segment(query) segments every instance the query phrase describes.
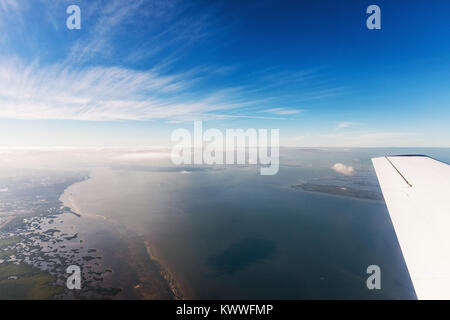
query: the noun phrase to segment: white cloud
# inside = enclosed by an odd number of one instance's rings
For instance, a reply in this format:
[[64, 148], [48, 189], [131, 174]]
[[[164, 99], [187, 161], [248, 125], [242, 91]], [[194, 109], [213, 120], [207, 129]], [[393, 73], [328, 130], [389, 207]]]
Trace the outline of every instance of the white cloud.
[[332, 168], [333, 170], [344, 175], [350, 176], [354, 174], [354, 169], [352, 166], [348, 166], [341, 163], [337, 163], [332, 166]]
[[[196, 119], [213, 120], [241, 118], [284, 120], [290, 115], [300, 114], [304, 110], [285, 108], [273, 108], [259, 111], [274, 103], [266, 94], [267, 90], [288, 83], [305, 86], [306, 91], [299, 94], [306, 99], [317, 98], [334, 93], [334, 88], [311, 93], [305, 81], [320, 77], [317, 69], [298, 72], [288, 71], [274, 74], [273, 70], [265, 73], [262, 82], [238, 88], [204, 89], [195, 85], [214, 76], [220, 77], [234, 71], [238, 66], [197, 66], [190, 70], [175, 74], [168, 73], [176, 61], [184, 56], [188, 46], [199, 39], [219, 33], [227, 28], [216, 17], [220, 10], [214, 6], [186, 19], [180, 13], [193, 8], [180, 2], [158, 0], [151, 3], [153, 10], [143, 10], [143, 4], [150, 4], [141, 0], [136, 0], [131, 4], [122, 0], [94, 1], [82, 8], [83, 36], [69, 43], [55, 64], [42, 65], [37, 62], [28, 64], [18, 58], [10, 59], [0, 58], [0, 118], [23, 119], [62, 119], [99, 121], [164, 119], [170, 123], [179, 123]], [[127, 31], [140, 18], [148, 15], [148, 20], [142, 28], [150, 30], [148, 42], [131, 43], [126, 54], [120, 51], [120, 59], [116, 60], [117, 36]], [[65, 11], [60, 9], [67, 1], [58, 2], [46, 0], [37, 3], [45, 3], [46, 16], [53, 25], [55, 16], [66, 18]], [[149, 58], [149, 47], [161, 55], [151, 60], [152, 70], [139, 71], [128, 68], [127, 62]], [[25, 6], [21, 0], [0, 0], [0, 11], [22, 12], [31, 5]], [[122, 61], [122, 67], [96, 66], [89, 63], [97, 63], [98, 54], [110, 66]], [[163, 48], [170, 50], [161, 54]], [[245, 99], [250, 96], [256, 100]], [[0, 33], [0, 43], [3, 37]]]
[[271, 113], [279, 115], [291, 115], [301, 113], [305, 111], [303, 110], [292, 109], [280, 108], [274, 108], [270, 109], [262, 110], [261, 112], [267, 113]]
[[0, 0], [0, 30], [4, 33], [0, 40], [3, 41], [8, 37], [9, 33], [7, 30], [8, 27], [10, 27], [11, 23], [14, 22], [14, 28], [23, 28], [24, 24], [24, 20], [22, 16], [23, 11], [27, 9], [29, 5], [26, 1], [8, 0]]
[[[143, 4], [143, 0], [132, 1], [132, 2], [120, 0], [110, 0], [105, 3], [95, 2], [90, 5], [98, 10], [94, 11], [100, 15], [95, 21], [95, 24], [91, 27], [94, 31], [90, 35], [75, 43], [72, 48], [67, 60], [73, 63], [78, 63], [87, 61], [96, 54], [103, 53], [108, 53], [111, 46], [110, 43], [113, 36], [115, 28], [128, 18], [128, 19], [139, 10], [139, 7]], [[89, 21], [91, 14], [89, 11], [83, 19], [85, 21]]]
[[20, 8], [19, 2], [15, 0], [0, 0], [0, 9], [1, 9], [6, 12], [13, 11], [18, 11]]
[[148, 146], [146, 147], [93, 147], [89, 148], [83, 147], [40, 147], [0, 148], [0, 168], [38, 168], [42, 169], [47, 168], [61, 168], [80, 169], [100, 165], [104, 166], [127, 165], [171, 165], [170, 154], [171, 148], [162, 146]]
[[340, 122], [337, 126], [337, 130], [342, 129], [354, 126], [360, 125], [360, 123], [354, 122]]
[[196, 80], [195, 73], [191, 73], [168, 75], [162, 75], [154, 70], [144, 71], [139, 71], [118, 67], [93, 67], [81, 69], [77, 69], [69, 65], [59, 64], [44, 66], [40, 66], [37, 62], [27, 65], [17, 59], [0, 60], [0, 118], [29, 119], [67, 119], [97, 121], [124, 120], [139, 120], [160, 119], [179, 120], [214, 112], [242, 107], [252, 103], [248, 101], [242, 101], [236, 98], [238, 92], [230, 88], [211, 92], [203, 97], [193, 100], [183, 99], [183, 91], [190, 87]]
[[127, 160], [134, 160], [138, 161], [143, 160], [166, 159], [170, 158], [170, 152], [136, 152], [132, 153], [126, 153], [120, 156], [120, 159]]

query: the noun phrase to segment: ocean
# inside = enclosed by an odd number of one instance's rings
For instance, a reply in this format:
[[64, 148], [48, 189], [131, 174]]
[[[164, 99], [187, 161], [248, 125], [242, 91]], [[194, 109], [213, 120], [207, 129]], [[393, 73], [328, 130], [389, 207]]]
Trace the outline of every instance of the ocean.
[[[415, 299], [415, 294], [370, 159], [388, 154], [424, 153], [444, 161], [450, 162], [450, 149], [282, 149], [280, 172], [274, 176], [261, 176], [255, 166], [185, 167], [140, 165], [114, 166], [92, 169], [88, 180], [77, 183], [66, 189], [62, 199], [64, 204], [82, 215], [100, 217], [130, 233], [137, 235], [147, 247], [147, 253], [160, 264], [166, 277], [184, 298], [211, 299]], [[381, 268], [381, 290], [369, 290], [366, 285], [367, 267], [375, 264]], [[349, 188], [354, 191], [347, 196], [335, 194], [325, 187], [324, 192], [303, 190], [295, 187], [303, 184]], [[336, 162], [354, 167], [353, 175], [344, 175], [331, 169]], [[368, 193], [381, 196], [377, 199], [363, 196]], [[115, 256], [120, 258], [120, 250], [115, 250]], [[127, 285], [126, 277], [121, 283]], [[136, 284], [130, 279], [130, 286]]]

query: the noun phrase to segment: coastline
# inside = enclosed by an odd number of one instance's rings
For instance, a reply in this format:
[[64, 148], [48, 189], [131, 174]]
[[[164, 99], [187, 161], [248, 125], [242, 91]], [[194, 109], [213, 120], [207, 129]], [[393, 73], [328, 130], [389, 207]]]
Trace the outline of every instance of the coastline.
[[67, 187], [60, 196], [58, 200], [66, 207], [68, 208], [74, 213], [81, 216], [83, 214], [80, 209], [75, 202], [73, 198], [72, 194], [69, 189], [73, 188], [76, 184], [82, 183], [91, 179], [91, 178], [90, 174], [86, 179], [77, 182]]
[[185, 291], [180, 284], [169, 270], [169, 269], [159, 256], [154, 252], [156, 251], [154, 247], [152, 247], [148, 241], [144, 241], [144, 246], [145, 244], [147, 254], [150, 260], [155, 261], [159, 265], [160, 269], [161, 276], [166, 280], [175, 299], [176, 300], [186, 300]]
[[[169, 270], [166, 263], [164, 263], [157, 253], [156, 255], [157, 249], [150, 245], [150, 242], [144, 240], [143, 243], [147, 257], [158, 265], [159, 269], [159, 274], [166, 282], [169, 287], [174, 299], [177, 300], [184, 300], [185, 298], [184, 291], [181, 285]], [[88, 178], [82, 181], [77, 182], [67, 187], [62, 194], [59, 199], [63, 204], [63, 205], [69, 209], [75, 214], [81, 216], [89, 216], [93, 217], [102, 218], [107, 221], [111, 220], [101, 215], [94, 214], [90, 214], [82, 211], [76, 202], [73, 196], [72, 191], [73, 186], [88, 181], [93, 178], [90, 175]], [[144, 294], [144, 299], [148, 299]]]

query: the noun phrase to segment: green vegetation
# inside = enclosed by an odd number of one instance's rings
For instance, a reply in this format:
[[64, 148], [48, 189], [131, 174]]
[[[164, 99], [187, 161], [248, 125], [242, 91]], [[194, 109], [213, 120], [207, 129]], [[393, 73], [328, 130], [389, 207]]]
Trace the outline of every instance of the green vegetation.
[[2, 228], [2, 231], [8, 232], [12, 232], [16, 230], [25, 226], [26, 224], [24, 221], [24, 217], [27, 217], [25, 216], [20, 216], [13, 218], [9, 223]]
[[0, 239], [0, 250], [1, 250], [7, 247], [14, 245], [18, 243], [22, 240], [20, 237], [10, 237], [12, 238]]
[[0, 260], [7, 260], [10, 256], [14, 254], [14, 251], [12, 250], [0, 250]]
[[15, 251], [10, 249], [11, 250], [5, 250], [6, 248], [14, 245], [20, 242], [22, 238], [18, 237], [11, 237], [13, 238], [1, 239], [0, 240], [0, 258], [1, 260], [5, 260], [15, 253]]
[[[56, 281], [56, 278], [43, 271], [26, 264], [21, 264], [17, 265], [13, 264], [2, 264], [0, 267], [0, 300], [13, 300], [17, 299], [22, 300], [29, 300], [52, 299], [54, 296], [63, 292], [63, 288], [52, 284]], [[17, 277], [17, 279], [11, 279], [11, 277]]]

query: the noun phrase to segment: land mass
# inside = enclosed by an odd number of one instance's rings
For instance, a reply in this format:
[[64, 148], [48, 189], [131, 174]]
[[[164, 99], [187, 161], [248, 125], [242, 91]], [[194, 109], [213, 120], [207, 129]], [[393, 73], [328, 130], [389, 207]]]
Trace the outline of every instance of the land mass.
[[293, 185], [292, 188], [306, 191], [323, 193], [328, 194], [358, 198], [362, 199], [377, 200], [383, 200], [382, 196], [379, 192], [368, 190], [360, 189], [356, 189], [349, 187], [345, 186], [327, 185], [314, 184], [310, 183], [304, 183], [306, 184]]

